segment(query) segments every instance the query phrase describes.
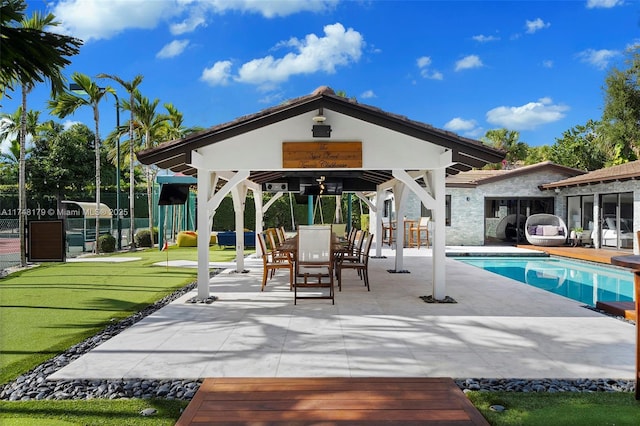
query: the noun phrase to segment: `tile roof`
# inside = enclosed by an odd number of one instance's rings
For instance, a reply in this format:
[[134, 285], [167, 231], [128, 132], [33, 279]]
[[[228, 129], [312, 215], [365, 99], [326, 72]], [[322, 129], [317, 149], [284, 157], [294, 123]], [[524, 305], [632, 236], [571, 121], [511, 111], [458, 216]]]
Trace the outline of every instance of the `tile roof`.
[[640, 178], [640, 160], [597, 170], [578, 176], [571, 177], [566, 179], [551, 183], [542, 185], [542, 189], [552, 189], [564, 187], [578, 186], [585, 185], [618, 181], [634, 180]]
[[546, 161], [531, 165], [523, 166], [512, 169], [488, 170], [472, 170], [453, 175], [447, 177], [446, 184], [449, 187], [472, 187], [488, 183], [511, 178], [515, 176], [547, 170], [554, 170], [565, 174], [568, 176], [574, 176], [584, 174], [584, 171], [556, 164], [550, 161]]

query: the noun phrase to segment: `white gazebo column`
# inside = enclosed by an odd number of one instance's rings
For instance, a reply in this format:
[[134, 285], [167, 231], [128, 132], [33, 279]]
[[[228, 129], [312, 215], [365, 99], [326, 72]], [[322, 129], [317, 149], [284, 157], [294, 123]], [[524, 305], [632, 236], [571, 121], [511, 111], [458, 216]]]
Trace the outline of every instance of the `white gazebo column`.
[[393, 185], [394, 200], [396, 213], [396, 245], [395, 268], [395, 273], [405, 273], [410, 272], [404, 269], [403, 260], [403, 253], [405, 234], [405, 224], [404, 220], [405, 210], [405, 203], [408, 192], [404, 183], [398, 182]]
[[245, 272], [244, 267], [244, 228], [245, 230], [244, 221], [244, 216], [246, 197], [248, 190], [246, 184], [240, 183], [231, 190], [235, 216], [235, 224], [236, 228], [235, 232], [236, 236], [236, 272], [240, 273]]
[[445, 225], [446, 217], [446, 191], [445, 187], [446, 169], [442, 168], [431, 171], [432, 181], [432, 189], [435, 201], [435, 208], [433, 212], [434, 218], [433, 224], [432, 259], [433, 265], [432, 270], [433, 292], [433, 299], [440, 301], [444, 300], [446, 296], [446, 269], [445, 265], [446, 257], [446, 229]]
[[256, 255], [259, 257], [263, 255], [260, 245], [258, 241], [258, 234], [262, 233], [264, 229], [264, 223], [263, 218], [264, 214], [263, 193], [262, 189], [253, 191], [254, 204], [255, 208], [255, 231], [256, 237], [254, 242], [256, 250]]
[[385, 191], [379, 184], [376, 193], [376, 234], [376, 242], [375, 257], [379, 258], [382, 257], [382, 246], [384, 238], [383, 223], [382, 219], [384, 208], [383, 209]]
[[214, 183], [216, 180], [215, 174], [207, 170], [200, 169], [197, 178], [197, 199], [198, 203], [197, 214], [197, 248], [198, 252], [197, 287], [197, 299], [201, 301], [208, 299], [210, 295], [209, 284], [209, 247], [211, 235], [211, 224], [212, 214], [210, 214], [208, 206], [211, 194], [215, 187]]

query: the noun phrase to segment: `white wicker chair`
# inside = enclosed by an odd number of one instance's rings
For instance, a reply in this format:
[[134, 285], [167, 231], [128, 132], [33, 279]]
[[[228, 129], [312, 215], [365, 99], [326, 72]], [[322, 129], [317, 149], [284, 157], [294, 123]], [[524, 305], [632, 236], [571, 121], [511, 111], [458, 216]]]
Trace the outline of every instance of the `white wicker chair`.
[[525, 224], [525, 234], [528, 242], [533, 245], [544, 246], [559, 246], [565, 244], [568, 234], [568, 230], [563, 220], [558, 216], [550, 214], [535, 214], [528, 217]]

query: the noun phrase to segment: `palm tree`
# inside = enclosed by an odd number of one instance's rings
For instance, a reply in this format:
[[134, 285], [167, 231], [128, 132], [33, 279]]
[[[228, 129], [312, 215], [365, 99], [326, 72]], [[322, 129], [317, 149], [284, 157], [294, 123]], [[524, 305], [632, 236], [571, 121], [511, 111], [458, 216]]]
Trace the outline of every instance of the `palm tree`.
[[[21, 154], [21, 146], [19, 136], [22, 128], [21, 123], [23, 117], [21, 105], [13, 114], [0, 114], [0, 143], [8, 142], [9, 146], [8, 153], [0, 153], [1, 162], [8, 164], [13, 164], [19, 167]], [[40, 126], [38, 123], [40, 111], [29, 110], [26, 115], [26, 134], [34, 137]], [[25, 155], [29, 153], [31, 149], [25, 147]]]
[[[2, 33], [2, 55], [0, 55], [0, 98], [7, 89], [12, 89], [15, 84], [20, 84], [22, 91], [22, 104], [21, 129], [19, 133], [20, 147], [19, 170], [19, 212], [26, 211], [26, 179], [25, 164], [27, 124], [27, 95], [37, 82], [43, 82], [46, 78], [50, 81], [53, 96], [59, 92], [65, 83], [60, 70], [71, 62], [65, 57], [77, 54], [83, 41], [74, 38], [44, 31], [45, 27], [58, 25], [53, 14], [44, 15], [36, 11], [30, 19], [25, 19], [23, 14], [26, 4], [21, 0], [9, 0], [3, 1], [0, 11], [0, 33]], [[21, 213], [19, 219], [20, 259], [21, 267], [26, 265], [25, 217]]]
[[[135, 101], [130, 107], [134, 109], [138, 127], [144, 136], [141, 145], [146, 149], [154, 147], [161, 141], [165, 140], [163, 136], [166, 132], [168, 117], [165, 115], [159, 114], [155, 111], [160, 100], [156, 98], [153, 102], [143, 96], [136, 90], [134, 95]], [[148, 204], [149, 226], [152, 244], [154, 243], [153, 234], [153, 200], [152, 196], [153, 184], [156, 172], [150, 164], [145, 167], [146, 175]]]
[[[45, 17], [36, 12], [32, 19], [24, 21], [24, 11], [26, 7], [24, 0], [3, 0], [0, 9], [0, 32], [2, 36], [2, 55], [0, 55], [0, 97], [8, 90], [12, 90], [14, 85], [32, 85], [47, 80], [51, 81], [53, 93], [63, 90], [64, 82], [60, 77], [60, 70], [71, 63], [67, 57], [78, 54], [83, 41], [72, 37], [54, 33], [43, 30], [45, 26], [53, 26], [59, 24], [53, 21], [54, 17], [51, 13]], [[39, 24], [34, 26], [23, 25], [29, 21]], [[43, 21], [45, 25], [39, 26]]]
[[[129, 129], [129, 170], [130, 174], [129, 207], [130, 223], [129, 234], [130, 250], [135, 250], [135, 244], [134, 240], [135, 234], [135, 217], [134, 213], [135, 205], [135, 178], [134, 169], [135, 165], [134, 158], [134, 145], [132, 141], [134, 140], [134, 127], [135, 117], [133, 108], [129, 108], [130, 112]], [[114, 80], [124, 87], [130, 96], [129, 103], [130, 105], [134, 105], [135, 101], [134, 94], [143, 79], [143, 75], [137, 75], [128, 83], [117, 76], [106, 74], [99, 74], [97, 78], [108, 78]]]
[[53, 100], [49, 102], [49, 107], [54, 115], [60, 118], [64, 118], [73, 113], [79, 108], [83, 106], [90, 106], [93, 111], [95, 126], [95, 139], [94, 144], [95, 152], [96, 184], [95, 239], [94, 249], [95, 253], [99, 252], [98, 242], [99, 232], [100, 204], [100, 188], [101, 184], [100, 175], [100, 162], [101, 158], [100, 151], [99, 122], [99, 103], [107, 93], [115, 94], [114, 89], [108, 86], [105, 89], [100, 87], [86, 75], [81, 73], [76, 72], [72, 75], [72, 79], [79, 88], [79, 92], [83, 92], [86, 96], [76, 94], [70, 91], [66, 91], [62, 93]]

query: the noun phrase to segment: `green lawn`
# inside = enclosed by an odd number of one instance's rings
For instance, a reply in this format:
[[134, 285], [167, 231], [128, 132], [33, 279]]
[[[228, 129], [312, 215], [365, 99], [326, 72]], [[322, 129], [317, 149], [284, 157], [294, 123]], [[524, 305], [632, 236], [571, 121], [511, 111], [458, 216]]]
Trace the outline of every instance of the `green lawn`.
[[[156, 249], [113, 255], [121, 257], [133, 256], [143, 258], [136, 261], [120, 263], [88, 262], [47, 264], [10, 275], [0, 280], [0, 384], [9, 381], [98, 332], [111, 323], [125, 318], [189, 283], [195, 280], [197, 272], [195, 268], [172, 268], [152, 266], [153, 263], [165, 261], [168, 255], [171, 260], [197, 260], [197, 252], [195, 248], [170, 247], [169, 252], [161, 252]], [[235, 250], [219, 250], [213, 247], [209, 258], [213, 261], [228, 261], [235, 258]]]
[[[94, 399], [87, 401], [34, 401], [14, 402], [0, 401], [0, 423], [4, 426], [29, 426], [36, 425], [59, 426], [84, 425], [112, 425], [127, 426], [134, 425], [138, 426], [174, 425], [184, 408], [188, 405], [188, 401], [164, 400], [141, 400], [137, 399], [125, 400]], [[151, 416], [142, 416], [140, 412], [148, 408], [152, 408], [157, 411]]]
[[[468, 392], [468, 397], [492, 425], [501, 426], [519, 425], [536, 426], [582, 426], [601, 425], [634, 426], [640, 424], [640, 401], [635, 401], [633, 393], [616, 392], [612, 393], [568, 393], [532, 393], [510, 392]], [[504, 406], [506, 410], [500, 413], [492, 410], [488, 407], [496, 404]]]

